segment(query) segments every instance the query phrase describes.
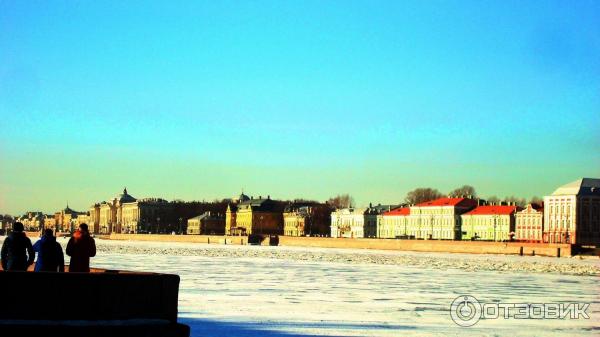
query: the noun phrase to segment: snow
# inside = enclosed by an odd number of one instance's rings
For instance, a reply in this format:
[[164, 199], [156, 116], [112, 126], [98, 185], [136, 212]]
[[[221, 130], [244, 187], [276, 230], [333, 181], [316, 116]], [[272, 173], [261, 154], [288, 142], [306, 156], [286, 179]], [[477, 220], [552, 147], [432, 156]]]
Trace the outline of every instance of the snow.
[[[480, 335], [521, 336], [533, 335], [556, 336], [588, 336], [600, 333], [600, 296], [598, 287], [600, 264], [598, 259], [557, 258], [378, 251], [369, 250], [217, 245], [183, 243], [116, 241], [97, 240], [98, 256], [92, 259], [92, 267], [173, 273], [181, 276], [179, 305], [180, 321], [191, 326], [192, 336], [272, 337], [297, 336], [425, 336]], [[483, 320], [469, 328], [458, 327], [449, 317], [450, 304], [457, 296], [469, 294], [484, 302], [499, 301], [507, 303], [590, 302], [590, 320], [519, 320], [511, 319]]]
[[[237, 246], [173, 243], [98, 241], [99, 255], [92, 260], [95, 267], [173, 273], [181, 275], [180, 296], [180, 320], [192, 326], [192, 336], [386, 336], [509, 335], [588, 336], [600, 332], [599, 260], [559, 258], [372, 251], [364, 250], [285, 247]], [[506, 319], [480, 321], [473, 327], [465, 328], [455, 325], [449, 315], [450, 304], [457, 296], [467, 294], [486, 302], [499, 301], [507, 303], [592, 302], [589, 320], [524, 320]], [[490, 266], [506, 266], [507, 271], [486, 270]]]

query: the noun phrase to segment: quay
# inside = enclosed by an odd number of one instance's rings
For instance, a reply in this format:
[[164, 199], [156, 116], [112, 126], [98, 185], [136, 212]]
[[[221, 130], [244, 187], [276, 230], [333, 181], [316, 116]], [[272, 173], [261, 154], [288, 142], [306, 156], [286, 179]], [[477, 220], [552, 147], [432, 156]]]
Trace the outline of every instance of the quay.
[[[299, 237], [285, 236], [270, 237], [266, 235], [257, 243], [263, 245], [291, 246], [304, 247], [366, 249], [429, 252], [466, 253], [475, 254], [534, 255], [556, 257], [570, 257], [577, 251], [569, 244], [545, 243], [507, 242], [433, 240], [378, 239], [362, 238]], [[113, 233], [102, 238], [113, 240], [176, 242], [214, 244], [226, 244], [241, 245], [248, 244], [248, 237], [244, 236], [191, 235], [143, 234], [121, 234]]]

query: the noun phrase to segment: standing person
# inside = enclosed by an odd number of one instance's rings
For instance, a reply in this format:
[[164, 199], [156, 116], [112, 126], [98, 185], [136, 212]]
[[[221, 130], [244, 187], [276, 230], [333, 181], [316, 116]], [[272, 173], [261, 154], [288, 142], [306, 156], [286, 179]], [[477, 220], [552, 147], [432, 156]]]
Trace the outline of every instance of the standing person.
[[7, 237], [2, 245], [1, 254], [1, 260], [2, 268], [6, 271], [26, 271], [29, 265], [33, 264], [35, 256], [30, 239], [24, 234], [24, 225], [20, 222], [15, 222], [13, 225], [13, 230]]
[[33, 246], [34, 251], [38, 253], [35, 268], [36, 273], [40, 271], [64, 272], [64, 257], [61, 245], [57, 242], [53, 234], [53, 229], [46, 229], [41, 239], [36, 242]]
[[90, 236], [87, 224], [80, 224], [79, 229], [74, 232], [67, 245], [66, 252], [71, 258], [70, 259], [69, 272], [89, 272], [90, 270], [89, 266], [90, 258], [96, 256], [96, 248], [94, 239]]

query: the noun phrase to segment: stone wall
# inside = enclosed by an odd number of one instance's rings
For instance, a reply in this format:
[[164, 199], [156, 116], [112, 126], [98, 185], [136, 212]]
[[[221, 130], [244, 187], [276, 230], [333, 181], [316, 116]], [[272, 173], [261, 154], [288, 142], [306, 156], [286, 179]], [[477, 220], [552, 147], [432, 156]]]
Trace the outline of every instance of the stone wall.
[[[567, 244], [553, 244], [510, 242], [503, 243], [493, 242], [467, 241], [427, 240], [366, 239], [360, 238], [336, 238], [279, 236], [279, 246], [317, 247], [324, 248], [351, 248], [408, 251], [465, 253], [484, 254], [498, 254], [556, 256], [566, 257], [571, 256], [571, 246]], [[247, 237], [240, 236], [173, 235], [137, 234], [111, 234], [110, 239], [117, 240], [157, 241], [170, 242], [186, 242], [218, 244], [247, 244]], [[263, 245], [269, 245], [268, 237], [263, 241]]]
[[180, 235], [158, 234], [120, 234], [112, 233], [108, 238], [112, 240], [123, 240], [146, 241], [173, 242], [201, 243], [214, 244], [234, 244], [239, 245], [248, 243], [247, 237], [243, 236], [229, 236], [207, 235]]

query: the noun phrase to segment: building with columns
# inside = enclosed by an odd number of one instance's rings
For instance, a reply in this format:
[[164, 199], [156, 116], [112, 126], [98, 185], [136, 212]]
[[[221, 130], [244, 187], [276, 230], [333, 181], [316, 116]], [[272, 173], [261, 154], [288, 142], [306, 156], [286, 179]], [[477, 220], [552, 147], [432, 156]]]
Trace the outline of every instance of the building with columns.
[[88, 219], [88, 226], [90, 233], [96, 234], [100, 233], [99, 220], [100, 222], [100, 203], [96, 203], [90, 207], [88, 211], [89, 216]]
[[557, 189], [549, 196], [544, 196], [544, 229], [543, 238], [544, 242], [555, 243], [568, 243], [589, 246], [600, 246], [600, 179], [582, 178], [562, 186]]
[[517, 206], [511, 205], [485, 205], [479, 206], [472, 210], [466, 213], [461, 215], [462, 221], [462, 240], [469, 240], [502, 241], [510, 241], [514, 233], [515, 225], [514, 213], [518, 210]]
[[475, 208], [478, 204], [478, 200], [467, 198], [453, 198], [445, 197], [421, 203], [410, 207], [410, 214], [406, 215], [406, 235], [412, 238], [419, 239], [435, 239], [460, 240], [462, 236], [461, 231], [461, 215]]
[[515, 235], [514, 239], [517, 241], [526, 242], [543, 242], [543, 230], [544, 212], [543, 205], [533, 203], [535, 204], [529, 204], [522, 210], [515, 213]]

